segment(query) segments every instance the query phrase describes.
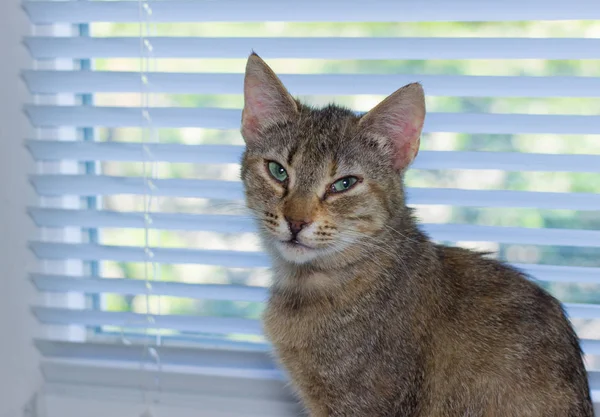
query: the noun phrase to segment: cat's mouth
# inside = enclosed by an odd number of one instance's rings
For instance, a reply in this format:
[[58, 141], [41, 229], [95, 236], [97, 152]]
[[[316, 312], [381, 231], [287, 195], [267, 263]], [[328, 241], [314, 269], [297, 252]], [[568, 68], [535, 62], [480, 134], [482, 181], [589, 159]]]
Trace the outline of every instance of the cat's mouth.
[[302, 243], [298, 240], [294, 238], [286, 241], [282, 241], [282, 242], [286, 247], [293, 248], [299, 248], [311, 250], [314, 249], [314, 248]]
[[291, 262], [300, 264], [311, 261], [313, 259], [318, 255], [318, 249], [314, 248], [295, 239], [291, 239], [289, 240], [279, 240], [276, 245], [279, 253], [287, 260]]
[[322, 250], [309, 244], [305, 243], [297, 237], [293, 237], [286, 240], [278, 239], [274, 241], [274, 247], [280, 256], [287, 261], [296, 264], [304, 264], [312, 261], [316, 258], [322, 255]]

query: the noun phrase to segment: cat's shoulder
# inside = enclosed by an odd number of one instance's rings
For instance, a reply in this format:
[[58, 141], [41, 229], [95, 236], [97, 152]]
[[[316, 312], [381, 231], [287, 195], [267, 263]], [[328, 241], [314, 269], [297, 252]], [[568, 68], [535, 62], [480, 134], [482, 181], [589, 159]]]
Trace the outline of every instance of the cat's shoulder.
[[504, 261], [493, 258], [489, 252], [479, 252], [463, 248], [438, 245], [437, 249], [441, 263], [444, 276], [448, 279], [467, 286], [473, 290], [480, 290], [486, 292], [495, 290], [502, 291], [518, 291], [523, 294], [534, 293], [538, 296], [545, 297], [544, 292], [540, 293], [541, 288], [533, 282], [532, 278], [516, 267]]
[[475, 250], [458, 247], [441, 245], [435, 245], [438, 256], [443, 266], [450, 272], [454, 272], [468, 274], [475, 274], [482, 273], [494, 275], [502, 275], [506, 274], [513, 275], [522, 275], [522, 273], [512, 266], [505, 262], [493, 258], [491, 252], [475, 251]]
[[478, 252], [457, 247], [438, 246], [445, 279], [451, 281], [462, 295], [473, 301], [480, 299], [486, 300], [487, 305], [493, 300], [492, 304], [501, 305], [501, 304], [527, 306], [533, 310], [553, 310], [560, 315], [562, 311], [559, 302], [535, 282], [535, 277], [530, 276], [514, 266], [508, 263], [491, 257], [489, 253]]

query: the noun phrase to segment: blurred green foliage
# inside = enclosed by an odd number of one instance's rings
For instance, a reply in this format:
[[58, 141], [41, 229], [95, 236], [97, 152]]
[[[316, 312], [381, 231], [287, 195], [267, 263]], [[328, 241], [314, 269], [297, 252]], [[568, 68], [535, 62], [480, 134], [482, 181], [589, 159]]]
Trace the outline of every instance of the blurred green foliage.
[[[579, 21], [575, 22], [441, 23], [288, 23], [242, 24], [232, 23], [156, 24], [156, 33], [160, 36], [222, 36], [233, 37], [254, 36], [401, 36], [600, 37], [600, 22]], [[441, 74], [550, 76], [559, 75], [600, 76], [600, 61], [486, 60], [351, 61], [275, 59], [269, 61], [275, 71], [285, 73]], [[579, 153], [600, 154], [600, 137], [591, 135], [425, 135], [422, 142], [423, 149], [553, 153]], [[542, 228], [560, 228], [600, 230], [600, 216], [595, 212], [558, 211], [526, 209], [489, 209], [446, 207], [442, 213], [445, 222]], [[600, 102], [596, 99], [540, 98], [514, 98], [428, 97], [428, 109], [441, 112], [587, 114], [598, 114]], [[478, 188], [599, 193], [600, 185], [598, 174], [500, 172]], [[529, 262], [553, 265], [600, 266], [600, 250], [585, 248], [500, 244], [493, 247], [501, 258], [517, 262]], [[161, 297], [161, 313], [257, 318], [262, 310], [262, 304]], [[160, 279], [201, 283], [248, 283], [248, 274], [211, 267], [187, 267], [160, 265]], [[158, 71], [236, 72], [243, 73], [244, 59], [162, 59], [157, 62]], [[162, 143], [242, 143], [238, 132], [195, 129], [159, 129]], [[159, 105], [172, 106], [240, 108], [243, 102], [241, 95], [200, 95], [164, 94], [157, 97]], [[415, 171], [408, 173], [407, 180], [410, 185], [470, 187], [470, 181], [482, 175], [475, 171]], [[600, 303], [600, 293], [597, 285], [544, 283], [545, 287], [565, 302]], [[218, 167], [195, 167], [184, 164], [161, 164], [160, 175], [166, 178], [187, 178], [208, 177], [232, 179], [236, 171], [223, 171]], [[213, 236], [209, 239], [195, 239], [176, 231], [160, 232], [160, 245], [171, 247], [216, 245], [221, 249], [235, 247], [236, 237]], [[101, 23], [92, 25], [93, 36], [139, 36], [138, 24]], [[103, 306], [108, 310], [145, 312], [145, 304], [137, 297], [106, 295]], [[145, 276], [142, 264], [105, 262], [105, 275], [140, 279]], [[143, 234], [133, 230], [107, 230], [102, 233], [103, 243], [143, 245]], [[138, 142], [141, 136], [139, 129], [98, 129], [99, 140]], [[93, 66], [99, 70], [139, 70], [140, 61], [133, 59], [96, 59]], [[210, 202], [172, 199], [164, 204], [171, 211], [205, 212], [211, 210]], [[141, 165], [128, 163], [104, 163], [103, 170], [111, 175], [141, 175]], [[98, 94], [98, 104], [139, 105], [139, 98], [134, 95]], [[105, 198], [105, 207], [113, 209], [140, 209], [139, 201], [118, 196]], [[358, 109], [382, 97], [336, 97], [338, 102]], [[328, 102], [332, 97], [304, 97], [312, 103]], [[265, 285], [269, 280], [258, 280], [250, 284]]]

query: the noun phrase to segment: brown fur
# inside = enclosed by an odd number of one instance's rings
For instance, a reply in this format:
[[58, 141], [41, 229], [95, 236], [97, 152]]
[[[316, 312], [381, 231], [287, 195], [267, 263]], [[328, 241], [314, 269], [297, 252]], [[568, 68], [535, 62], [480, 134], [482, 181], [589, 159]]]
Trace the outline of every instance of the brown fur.
[[[266, 333], [311, 416], [494, 417], [591, 417], [593, 412], [579, 343], [557, 300], [528, 280], [519, 270], [471, 251], [436, 245], [417, 227], [410, 210], [406, 208], [401, 174], [416, 152], [420, 130], [411, 120], [419, 120], [419, 86], [411, 85], [391, 95], [403, 123], [384, 126], [386, 118], [372, 112], [362, 118], [336, 105], [316, 110], [286, 98], [289, 94], [262, 60], [253, 54], [248, 62], [247, 83], [256, 89], [246, 93], [246, 114], [262, 114], [243, 129], [247, 145], [241, 169], [249, 208], [254, 212], [266, 250], [272, 255], [275, 277], [264, 321]], [[297, 238], [311, 250], [288, 246], [282, 242], [291, 238], [285, 218], [308, 222]], [[348, 175], [356, 175], [361, 183], [345, 193], [329, 194], [331, 182]], [[272, 178], [266, 168], [266, 161], [278, 161], [290, 176], [283, 185]], [[412, 119], [413, 111], [403, 106], [402, 101], [417, 109], [417, 115]], [[250, 108], [254, 103], [260, 103], [260, 111]]]

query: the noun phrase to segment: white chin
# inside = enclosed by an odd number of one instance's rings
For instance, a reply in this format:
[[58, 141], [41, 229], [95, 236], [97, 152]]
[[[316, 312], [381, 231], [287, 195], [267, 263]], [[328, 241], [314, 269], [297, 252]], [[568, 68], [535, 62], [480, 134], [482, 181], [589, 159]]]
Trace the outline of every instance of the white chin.
[[319, 250], [300, 245], [288, 243], [289, 242], [277, 242], [275, 246], [280, 254], [286, 261], [298, 264], [303, 264], [311, 261], [315, 259], [318, 255]]

